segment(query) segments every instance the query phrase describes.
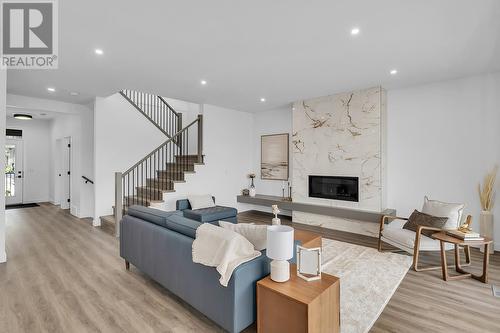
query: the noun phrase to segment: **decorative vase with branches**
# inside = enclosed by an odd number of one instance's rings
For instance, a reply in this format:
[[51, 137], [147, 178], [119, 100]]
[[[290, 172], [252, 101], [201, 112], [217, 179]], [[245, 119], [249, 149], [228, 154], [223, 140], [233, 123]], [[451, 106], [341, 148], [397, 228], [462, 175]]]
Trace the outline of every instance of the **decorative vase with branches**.
[[[494, 238], [494, 223], [492, 211], [494, 205], [495, 197], [495, 191], [494, 189], [498, 168], [497, 164], [491, 172], [487, 173], [484, 178], [482, 188], [480, 183], [478, 185], [478, 192], [482, 211], [480, 215], [480, 233], [483, 235], [492, 239]], [[493, 250], [494, 248], [494, 242], [493, 244]], [[494, 250], [490, 252], [494, 253]]]
[[256, 195], [256, 191], [254, 183], [254, 178], [257, 176], [253, 173], [250, 173], [247, 177], [251, 179], [251, 184], [249, 190], [249, 194], [252, 198], [253, 197]]

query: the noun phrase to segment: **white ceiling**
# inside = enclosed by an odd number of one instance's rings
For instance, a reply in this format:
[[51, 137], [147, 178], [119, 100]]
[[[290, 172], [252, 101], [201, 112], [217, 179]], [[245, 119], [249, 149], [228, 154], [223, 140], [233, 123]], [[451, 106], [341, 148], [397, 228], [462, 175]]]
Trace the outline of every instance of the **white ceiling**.
[[[59, 1], [59, 70], [10, 70], [8, 74], [8, 89], [10, 93], [81, 103], [85, 103], [94, 96], [105, 96], [124, 88], [142, 90], [192, 102], [207, 103], [248, 111], [259, 111], [283, 105], [296, 100], [381, 84], [388, 89], [500, 70], [500, 0], [425, 0], [413, 1], [391, 0], [335, 0], [320, 1], [270, 0], [238, 1], [231, 0], [165, 1], [96, 0], [76, 1]], [[355, 25], [362, 30], [358, 36], [352, 37], [349, 32]], [[99, 57], [94, 54], [94, 48], [102, 48], [105, 53]], [[388, 73], [395, 67], [400, 72], [394, 77]], [[46, 89], [54, 86], [58, 91], [50, 95]], [[81, 94], [76, 97], [68, 95], [71, 90]], [[202, 78], [209, 82], [206, 86], [199, 85]], [[266, 97], [266, 103], [259, 102], [260, 97]]]

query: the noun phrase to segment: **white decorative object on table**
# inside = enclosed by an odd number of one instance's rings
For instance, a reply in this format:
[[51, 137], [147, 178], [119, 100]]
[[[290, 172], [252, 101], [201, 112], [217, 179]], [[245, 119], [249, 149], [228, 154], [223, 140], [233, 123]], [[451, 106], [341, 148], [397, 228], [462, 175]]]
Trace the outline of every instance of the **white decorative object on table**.
[[[490, 254], [494, 253], [495, 244], [494, 239], [494, 219], [492, 211], [494, 202], [495, 194], [494, 188], [498, 166], [495, 166], [493, 170], [484, 177], [484, 181], [482, 189], [480, 183], [478, 186], [478, 191], [482, 210], [480, 214], [480, 234], [489, 238], [493, 239], [492, 250], [491, 249]], [[481, 247], [481, 252], [484, 252], [484, 247]]]
[[277, 215], [281, 212], [280, 211], [277, 205], [272, 205], [272, 213], [274, 214], [274, 218], [272, 220], [272, 225], [281, 225], [281, 222]]
[[297, 276], [307, 281], [312, 281], [321, 279], [321, 248], [306, 248], [301, 246], [297, 246]]
[[290, 265], [288, 261], [289, 259], [293, 258], [294, 234], [294, 229], [289, 226], [276, 225], [267, 227], [267, 248], [266, 253], [269, 258], [273, 259], [270, 266], [271, 270], [271, 279], [276, 282], [284, 282], [289, 280], [290, 276]]
[[254, 178], [257, 176], [253, 173], [252, 173], [247, 176], [251, 179], [251, 184], [249, 189], [249, 193], [250, 197], [255, 197], [256, 193], [256, 189], [254, 183]]

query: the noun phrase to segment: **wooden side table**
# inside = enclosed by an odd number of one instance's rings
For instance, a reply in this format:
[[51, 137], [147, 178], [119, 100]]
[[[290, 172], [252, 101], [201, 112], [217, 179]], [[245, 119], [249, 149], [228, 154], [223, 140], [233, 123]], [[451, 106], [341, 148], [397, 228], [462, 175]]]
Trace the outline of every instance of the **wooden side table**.
[[301, 241], [301, 245], [302, 247], [311, 248], [315, 248], [317, 247], [322, 248], [322, 240], [321, 235], [311, 232], [303, 230], [298, 229], [294, 229], [294, 239], [297, 240]]
[[[458, 238], [447, 235], [446, 232], [439, 232], [432, 235], [433, 238], [440, 241], [441, 255], [442, 269], [443, 279], [444, 281], [461, 279], [471, 277], [484, 283], [488, 283], [489, 250], [489, 246], [493, 240], [484, 236], [484, 240], [469, 240], [465, 241]], [[468, 272], [463, 269], [460, 262], [459, 246], [464, 246], [466, 257], [466, 262], [470, 264], [470, 246], [472, 245], [477, 246], [484, 245], [484, 249], [483, 268], [482, 275], [476, 275]], [[449, 243], [454, 244], [455, 270], [460, 275], [453, 276], [449, 276], [447, 268], [445, 249], [445, 243]]]
[[290, 281], [282, 283], [272, 281], [269, 276], [257, 282], [257, 333], [268, 333], [336, 333], [340, 332], [340, 283], [339, 278], [323, 273], [321, 280], [308, 282], [296, 276], [296, 264], [291, 264]]

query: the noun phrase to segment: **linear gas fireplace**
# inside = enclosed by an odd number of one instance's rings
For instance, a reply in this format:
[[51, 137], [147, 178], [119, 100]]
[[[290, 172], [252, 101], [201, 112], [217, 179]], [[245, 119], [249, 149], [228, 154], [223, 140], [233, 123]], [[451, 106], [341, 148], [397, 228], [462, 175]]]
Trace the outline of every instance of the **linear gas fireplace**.
[[358, 177], [323, 176], [309, 175], [309, 197], [321, 198], [338, 200], [359, 202], [359, 195], [358, 191], [359, 187], [359, 181]]

